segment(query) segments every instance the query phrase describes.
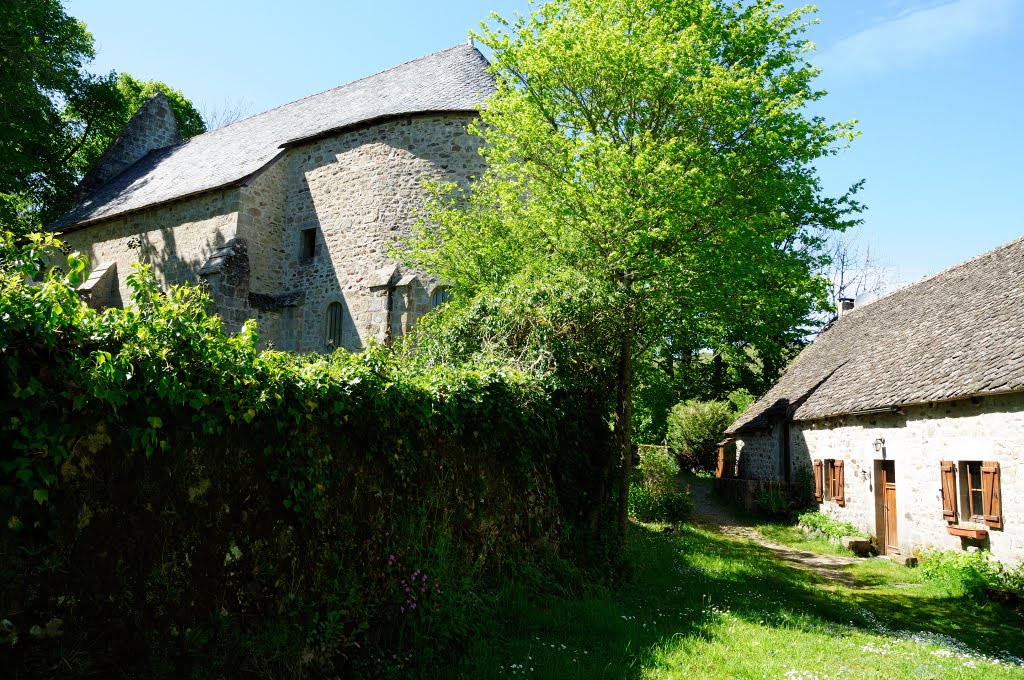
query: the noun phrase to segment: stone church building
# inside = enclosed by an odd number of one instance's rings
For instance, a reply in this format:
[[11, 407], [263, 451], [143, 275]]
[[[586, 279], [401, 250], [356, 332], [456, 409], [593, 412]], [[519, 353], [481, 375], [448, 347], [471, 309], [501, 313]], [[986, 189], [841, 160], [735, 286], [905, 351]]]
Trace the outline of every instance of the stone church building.
[[295, 351], [361, 350], [372, 337], [384, 343], [405, 333], [446, 294], [436, 281], [414, 271], [403, 271], [388, 253], [393, 244], [408, 233], [424, 197], [423, 180], [429, 178], [465, 183], [484, 171], [479, 139], [468, 134], [467, 127], [495, 86], [485, 57], [470, 44], [463, 44], [182, 141], [166, 98], [157, 94], [139, 110], [82, 181], [78, 205], [50, 227], [71, 247], [89, 256], [93, 271], [81, 291], [94, 307], [123, 306], [130, 297], [125, 282], [134, 262], [150, 263], [161, 285], [206, 282], [228, 331], [237, 331], [247, 318], [259, 321], [262, 344]]
[[1024, 563], [1024, 313], [1024, 237], [896, 291], [873, 302], [848, 310], [799, 354], [775, 385], [726, 430], [736, 447], [723, 447], [722, 489], [791, 483], [807, 489], [819, 510], [874, 536], [880, 553], [908, 556], [928, 547], [947, 549], [985, 548], [1005, 563]]

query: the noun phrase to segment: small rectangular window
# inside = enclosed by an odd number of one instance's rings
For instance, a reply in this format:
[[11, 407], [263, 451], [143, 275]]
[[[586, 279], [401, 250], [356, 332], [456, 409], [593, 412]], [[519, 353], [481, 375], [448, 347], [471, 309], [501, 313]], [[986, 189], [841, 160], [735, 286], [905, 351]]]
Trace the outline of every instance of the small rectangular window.
[[316, 228], [311, 228], [302, 230], [301, 235], [301, 251], [300, 256], [303, 262], [308, 262], [314, 259], [316, 252]]

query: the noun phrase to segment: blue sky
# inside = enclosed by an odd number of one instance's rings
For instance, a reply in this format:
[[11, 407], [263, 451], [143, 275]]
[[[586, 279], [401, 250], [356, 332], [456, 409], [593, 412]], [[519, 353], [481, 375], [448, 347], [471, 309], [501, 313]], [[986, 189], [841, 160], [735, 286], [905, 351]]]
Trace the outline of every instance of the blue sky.
[[[861, 135], [847, 151], [818, 165], [825, 188], [835, 195], [860, 178], [867, 180], [860, 199], [868, 206], [862, 235], [890, 270], [893, 281], [907, 283], [1024, 235], [1024, 212], [1021, 208], [1024, 154], [1024, 5], [1018, 0], [824, 0], [807, 35], [818, 47], [809, 60], [824, 69], [819, 84], [830, 93], [814, 110], [830, 120], [858, 119]], [[125, 3], [108, 0], [67, 0], [67, 12], [85, 22], [94, 35], [98, 52], [93, 71], [121, 70], [141, 78], [162, 80], [180, 89], [204, 111], [241, 105], [254, 114], [466, 40], [468, 31], [494, 11], [506, 17], [529, 8], [525, 0], [449, 0], [445, 2], [272, 0], [180, 0], [174, 3]], [[786, 0], [789, 9], [802, 4]]]

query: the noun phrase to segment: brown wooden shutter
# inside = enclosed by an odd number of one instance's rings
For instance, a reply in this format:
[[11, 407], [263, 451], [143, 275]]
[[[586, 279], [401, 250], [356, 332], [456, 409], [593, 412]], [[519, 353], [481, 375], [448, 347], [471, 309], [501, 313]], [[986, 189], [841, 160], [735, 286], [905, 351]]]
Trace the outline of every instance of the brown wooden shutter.
[[995, 528], [1001, 528], [1003, 523], [1001, 512], [1001, 492], [998, 462], [982, 462], [981, 467], [983, 502], [983, 519], [988, 526]]
[[840, 460], [836, 460], [833, 464], [833, 471], [834, 487], [833, 498], [839, 506], [845, 506], [845, 491], [844, 468], [844, 461]]
[[955, 466], [952, 461], [940, 461], [941, 479], [941, 489], [943, 508], [943, 519], [950, 521], [957, 521], [956, 477]]
[[813, 460], [814, 488], [815, 500], [819, 502], [823, 501], [823, 466], [821, 460]]

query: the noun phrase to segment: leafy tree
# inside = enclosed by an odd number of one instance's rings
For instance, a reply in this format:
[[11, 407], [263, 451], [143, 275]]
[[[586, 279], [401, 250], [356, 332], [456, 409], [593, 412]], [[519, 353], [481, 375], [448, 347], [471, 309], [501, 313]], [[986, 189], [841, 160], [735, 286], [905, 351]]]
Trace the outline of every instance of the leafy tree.
[[74, 190], [83, 173], [114, 138], [145, 98], [161, 88], [170, 99], [184, 137], [205, 130], [194, 106], [177, 91], [157, 81], [139, 81], [125, 74], [94, 75], [84, 69], [94, 56], [93, 39], [83, 23], [67, 15], [59, 0], [5, 0], [0, 5], [0, 219], [7, 228], [22, 234], [52, 220], [69, 208], [74, 199]]
[[26, 204], [38, 206], [45, 204], [54, 196], [73, 189], [74, 177], [65, 168], [73, 152], [73, 133], [62, 117], [64, 103], [84, 109], [106, 109], [111, 78], [101, 78], [87, 74], [82, 66], [93, 58], [93, 40], [82, 23], [66, 15], [58, 0], [8, 0], [0, 5], [0, 152], [0, 193], [5, 195], [6, 212], [19, 214]]
[[693, 469], [712, 470], [716, 464], [717, 444], [722, 438], [725, 430], [737, 415], [729, 401], [704, 401], [690, 400], [674, 405], [668, 419], [668, 440], [670, 449]]
[[547, 286], [563, 292], [549, 298], [584, 297], [586, 309], [550, 333], [554, 337], [594, 335], [578, 346], [593, 348], [590, 358], [610, 382], [616, 449], [595, 463], [610, 474], [618, 463], [619, 514], [624, 526], [630, 467], [634, 361], [666, 338], [687, 338], [684, 347], [715, 346], [733, 330], [770, 336], [794, 325], [825, 302], [825, 284], [815, 274], [822, 235], [853, 223], [855, 187], [839, 198], [824, 196], [812, 163], [839, 150], [854, 134], [852, 123], [828, 123], [803, 111], [825, 93], [811, 86], [817, 71], [804, 60], [811, 47], [803, 38], [805, 9], [783, 14], [769, 1], [723, 2], [708, 0], [554, 0], [511, 22], [495, 17], [496, 28], [484, 27], [478, 38], [493, 51], [498, 87], [473, 131], [484, 138], [488, 169], [468, 193], [441, 194], [429, 206], [431, 225], [418, 233], [409, 259], [448, 280], [466, 305], [486, 294], [505, 300], [507, 287]]

